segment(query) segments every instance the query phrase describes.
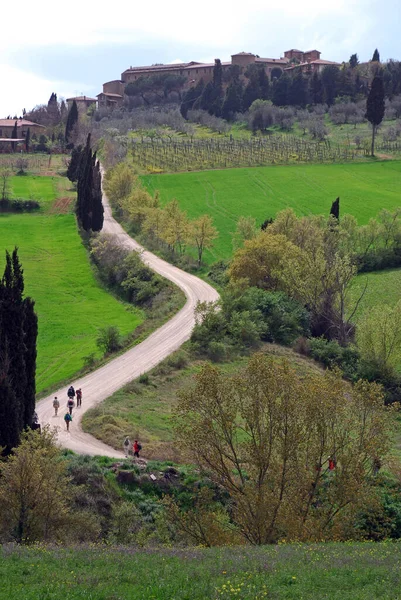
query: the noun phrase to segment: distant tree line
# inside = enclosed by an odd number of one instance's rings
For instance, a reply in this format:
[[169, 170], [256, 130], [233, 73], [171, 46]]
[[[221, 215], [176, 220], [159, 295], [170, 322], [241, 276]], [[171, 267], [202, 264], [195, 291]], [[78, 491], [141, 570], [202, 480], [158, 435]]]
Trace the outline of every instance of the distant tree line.
[[36, 342], [38, 329], [37, 322], [37, 317], [34, 311], [34, 301], [29, 297], [23, 297], [24, 289], [23, 269], [19, 260], [17, 248], [10, 255], [6, 250], [6, 264], [3, 276], [0, 282], [0, 452], [8, 452], [19, 443], [20, 435], [24, 428], [31, 427], [34, 421], [35, 398]]
[[355, 102], [367, 96], [370, 88], [370, 83], [375, 76], [381, 76], [385, 96], [391, 98], [401, 93], [401, 62], [392, 60], [382, 65], [378, 61], [377, 49], [371, 62], [360, 66], [357, 54], [352, 55], [348, 63], [344, 63], [341, 67], [334, 65], [326, 65], [322, 72], [304, 73], [298, 68], [286, 73], [276, 68], [270, 80], [261, 64], [252, 64], [242, 73], [240, 67], [234, 64], [224, 76], [227, 86], [224, 90], [222, 83], [222, 64], [217, 58], [213, 71], [213, 80], [205, 85], [202, 80], [186, 92], [181, 103], [181, 114], [186, 118], [190, 110], [195, 109], [206, 110], [212, 115], [230, 120], [238, 113], [246, 112], [255, 100], [270, 100], [275, 106], [291, 106], [304, 108], [308, 105], [327, 104], [330, 108], [340, 97]]

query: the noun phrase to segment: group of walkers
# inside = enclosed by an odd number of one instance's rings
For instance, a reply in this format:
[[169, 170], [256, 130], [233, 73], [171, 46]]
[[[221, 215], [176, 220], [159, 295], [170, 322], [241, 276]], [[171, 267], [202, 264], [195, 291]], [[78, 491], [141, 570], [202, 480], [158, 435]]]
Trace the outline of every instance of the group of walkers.
[[[81, 388], [75, 390], [71, 384], [67, 392], [68, 401], [67, 399], [67, 411], [64, 417], [65, 422], [67, 431], [69, 431], [69, 426], [72, 419], [72, 412], [75, 405], [78, 408], [82, 406], [82, 392]], [[60, 402], [57, 396], [55, 396], [53, 402], [53, 407], [55, 412], [54, 416], [58, 417], [58, 411], [60, 407]], [[75, 402], [75, 397], [76, 399], [76, 405]]]
[[[80, 408], [82, 405], [82, 391], [79, 387], [76, 391], [71, 384], [67, 392], [67, 411], [64, 416], [64, 420], [66, 424], [66, 429], [69, 433], [69, 426], [72, 419], [72, 412], [75, 407]], [[136, 439], [132, 444], [128, 436], [124, 440], [123, 446], [124, 452], [127, 459], [131, 453], [135, 458], [139, 458], [139, 453], [142, 449], [141, 445]], [[53, 401], [54, 415], [56, 418], [58, 415], [58, 411], [60, 407], [60, 402], [57, 396], [55, 396]]]
[[124, 439], [123, 447], [126, 458], [128, 458], [130, 454], [131, 453], [132, 453], [134, 457], [139, 458], [139, 453], [142, 449], [142, 447], [138, 440], [134, 440], [133, 444], [132, 445], [128, 436]]

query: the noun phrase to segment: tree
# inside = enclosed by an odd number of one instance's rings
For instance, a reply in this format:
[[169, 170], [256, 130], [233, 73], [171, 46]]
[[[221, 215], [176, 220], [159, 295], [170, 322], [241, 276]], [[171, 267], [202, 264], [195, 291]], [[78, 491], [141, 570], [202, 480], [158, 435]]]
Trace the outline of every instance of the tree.
[[376, 132], [383, 119], [385, 111], [385, 103], [383, 81], [382, 77], [374, 76], [367, 100], [366, 109], [366, 117], [371, 124], [372, 128], [371, 157], [374, 157], [375, 138]]
[[23, 298], [24, 287], [23, 272], [16, 247], [11, 255], [6, 251], [6, 264], [3, 277], [0, 282], [0, 433], [0, 446], [8, 452], [18, 444], [20, 432], [26, 427], [30, 427], [32, 423], [35, 403], [35, 386], [37, 319], [34, 310], [34, 302], [29, 298]]
[[339, 74], [339, 68], [334, 65], [329, 65], [323, 68], [321, 77], [323, 86], [324, 96], [324, 100], [330, 107], [333, 103], [337, 95], [337, 89]]
[[80, 171], [80, 167], [82, 156], [83, 147], [80, 145], [72, 149], [71, 156], [68, 166], [67, 171], [67, 175], [68, 179], [72, 182], [77, 182], [79, 178]]
[[65, 139], [68, 144], [72, 142], [72, 134], [75, 127], [78, 122], [78, 108], [75, 100], [74, 100], [68, 113], [65, 132]]
[[340, 198], [338, 197], [332, 204], [330, 211], [330, 215], [331, 215], [338, 221], [339, 221], [340, 207]]
[[359, 63], [358, 55], [355, 53], [350, 56], [349, 62], [351, 69], [354, 69]]
[[376, 377], [385, 378], [393, 375], [401, 349], [401, 300], [394, 306], [382, 305], [373, 308], [366, 312], [358, 326], [357, 331], [357, 342], [362, 360], [368, 368]]
[[380, 55], [378, 49], [376, 48], [374, 52], [372, 57], [371, 62], [380, 62]]
[[40, 434], [35, 431], [29, 431], [22, 434], [20, 444], [13, 453], [1, 467], [0, 490], [0, 503], [2, 507], [0, 514], [1, 529], [8, 538], [14, 539], [19, 543], [31, 543], [36, 540], [51, 540], [54, 535], [68, 525], [68, 506], [71, 495], [68, 485], [69, 480], [66, 475], [66, 462], [60, 459], [60, 452], [56, 444], [55, 433], [45, 428]]
[[310, 94], [311, 100], [313, 104], [319, 104], [323, 103], [323, 86], [321, 77], [317, 71], [315, 71], [312, 76], [310, 80]]
[[227, 120], [231, 120], [235, 114], [242, 111], [242, 102], [243, 90], [241, 82], [235, 81], [229, 85], [226, 91], [226, 94], [222, 108], [221, 114], [223, 118]]
[[[16, 120], [11, 135], [11, 139], [17, 139], [18, 137], [17, 121]], [[15, 152], [16, 147], [15, 142], [12, 142], [11, 144], [12, 152]]]
[[291, 83], [291, 81], [287, 74], [283, 74], [279, 79], [275, 80], [273, 87], [272, 102], [277, 106], [286, 106], [288, 103], [288, 96], [289, 90]]
[[253, 217], [248, 217], [240, 216], [237, 222], [236, 229], [233, 235], [232, 243], [235, 250], [243, 246], [244, 242], [255, 238], [259, 231], [256, 225], [256, 219]]
[[96, 153], [92, 154], [90, 143], [91, 136], [88, 134], [86, 145], [84, 149], [80, 154], [79, 173], [77, 192], [76, 215], [81, 227], [86, 231], [100, 231], [103, 226], [103, 216], [104, 210], [102, 202], [101, 174], [99, 162], [96, 159]]
[[10, 179], [11, 173], [9, 169], [4, 167], [0, 169], [0, 189], [1, 201], [5, 201], [8, 199], [10, 191]]
[[30, 132], [30, 128], [28, 127], [25, 139], [25, 142], [26, 152], [29, 153], [30, 147], [30, 140], [31, 136]]
[[126, 162], [122, 162], [107, 171], [104, 177], [104, 189], [111, 201], [121, 207], [123, 200], [129, 197], [132, 192], [135, 181], [136, 183], [136, 178], [132, 169]]
[[261, 353], [252, 356], [245, 370], [231, 377], [210, 365], [204, 366], [195, 378], [196, 382], [192, 388], [180, 392], [175, 420], [176, 439], [201, 469], [205, 470], [213, 481], [230, 495], [233, 519], [245, 539], [253, 545], [277, 543], [278, 539], [295, 540], [332, 539], [341, 536], [344, 520], [350, 522], [357, 512], [362, 498], [371, 491], [371, 476], [375, 457], [382, 458], [387, 452], [390, 439], [380, 386], [361, 381], [352, 387], [337, 374], [327, 370], [323, 375], [312, 372], [302, 379], [286, 361], [280, 361]]
[[188, 110], [192, 110], [194, 106], [195, 102], [200, 101], [205, 85], [204, 84], [203, 79], [201, 79], [196, 86], [193, 86], [185, 93], [180, 106], [180, 111], [183, 117], [187, 119]]
[[288, 104], [294, 106], [298, 106], [302, 108], [306, 107], [307, 99], [307, 81], [304, 77], [300, 68], [293, 79], [289, 88], [288, 95]]
[[198, 254], [198, 263], [199, 267], [201, 264], [203, 253], [206, 248], [210, 248], [214, 239], [219, 235], [216, 229], [213, 225], [213, 219], [208, 215], [203, 215], [190, 223], [190, 236], [196, 246]]

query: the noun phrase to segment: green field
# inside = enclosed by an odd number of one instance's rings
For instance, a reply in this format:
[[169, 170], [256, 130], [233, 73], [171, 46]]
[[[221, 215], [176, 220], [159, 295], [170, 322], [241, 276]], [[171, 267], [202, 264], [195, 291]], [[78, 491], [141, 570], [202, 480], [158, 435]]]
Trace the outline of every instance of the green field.
[[398, 600], [401, 596], [401, 578], [400, 574], [401, 546], [397, 542], [372, 543], [291, 544], [257, 548], [245, 547], [203, 549], [155, 549], [99, 547], [52, 548], [0, 547], [0, 600], [210, 600], [270, 600], [369, 600]]
[[35, 300], [39, 323], [37, 374], [37, 388], [38, 392], [70, 377], [83, 366], [83, 358], [93, 353], [100, 354], [96, 346], [96, 335], [99, 328], [109, 325], [117, 325], [123, 335], [130, 333], [144, 320], [142, 312], [120, 302], [99, 286], [90, 267], [86, 251], [78, 235], [74, 216], [63, 203], [63, 214], [59, 213], [56, 208], [61, 199], [66, 197], [66, 180], [55, 177], [34, 177], [26, 176], [12, 178], [13, 194], [18, 197], [37, 199], [43, 203], [43, 210], [33, 214], [0, 214], [0, 232], [1, 246], [0, 271], [4, 270], [4, 249], [12, 250], [16, 244], [25, 274], [25, 292]]
[[219, 234], [213, 249], [205, 254], [205, 260], [209, 263], [232, 256], [232, 234], [235, 230], [239, 216], [254, 216], [258, 224], [285, 208], [292, 207], [298, 215], [311, 213], [328, 214], [332, 203], [338, 195], [341, 199], [341, 212], [355, 214], [360, 224], [366, 223], [370, 218], [376, 216], [381, 208], [392, 208], [401, 205], [401, 161], [389, 161], [388, 162], [317, 165], [278, 166], [195, 172], [187, 173], [143, 176], [142, 179], [150, 191], [159, 190], [163, 204], [175, 197], [186, 211], [191, 219], [205, 213], [211, 214]]

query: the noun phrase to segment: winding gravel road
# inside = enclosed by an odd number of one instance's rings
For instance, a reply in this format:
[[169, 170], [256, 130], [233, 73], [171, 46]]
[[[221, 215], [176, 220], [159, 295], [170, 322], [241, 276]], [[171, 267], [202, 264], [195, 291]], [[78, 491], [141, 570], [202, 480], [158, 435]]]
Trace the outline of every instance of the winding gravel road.
[[[153, 333], [144, 341], [90, 374], [71, 381], [76, 389], [81, 387], [83, 393], [82, 408], [73, 410], [73, 420], [70, 426], [70, 432], [66, 432], [63, 418], [66, 411], [67, 393], [68, 385], [58, 390], [37, 403], [36, 409], [41, 425], [49, 424], [57, 427], [59, 444], [80, 454], [101, 455], [115, 457], [123, 457], [122, 453], [97, 440], [92, 436], [83, 432], [81, 425], [81, 418], [86, 411], [104, 400], [126, 384], [152, 368], [181, 346], [190, 337], [194, 324], [194, 310], [198, 301], [214, 301], [218, 299], [218, 293], [209, 285], [200, 279], [183, 271], [145, 250], [123, 230], [119, 223], [113, 218], [107, 197], [103, 194], [103, 201], [105, 210], [103, 232], [117, 235], [122, 245], [131, 249], [142, 251], [143, 261], [156, 272], [171, 281], [184, 291], [187, 298], [186, 304], [174, 317]], [[54, 396], [58, 396], [60, 403], [59, 416], [55, 418], [52, 403]]]

